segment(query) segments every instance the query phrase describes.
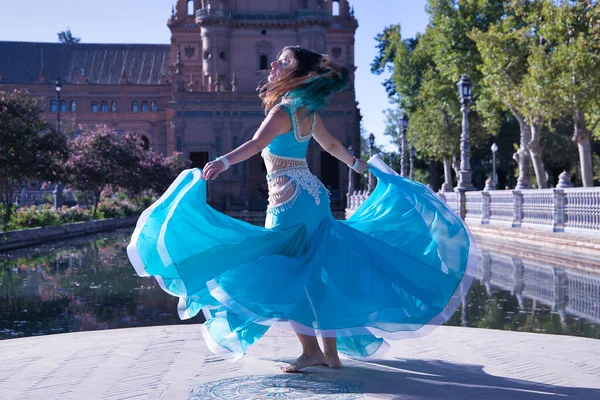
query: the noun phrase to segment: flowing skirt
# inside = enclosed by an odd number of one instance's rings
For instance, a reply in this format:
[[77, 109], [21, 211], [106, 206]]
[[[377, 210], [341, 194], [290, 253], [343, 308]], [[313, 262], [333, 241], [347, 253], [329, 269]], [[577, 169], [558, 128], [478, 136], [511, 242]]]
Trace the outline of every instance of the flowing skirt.
[[465, 223], [426, 186], [399, 176], [377, 158], [371, 159], [371, 170], [378, 180], [375, 190], [346, 222], [332, 218], [326, 191], [323, 187], [319, 204], [302, 187], [292, 207], [279, 213], [267, 213], [266, 228], [254, 226], [216, 211], [206, 203], [206, 181], [201, 179], [201, 169], [184, 170], [164, 194], [141, 215], [127, 250], [136, 272], [141, 276], [154, 276], [163, 290], [179, 298], [178, 311], [182, 319], [190, 318], [202, 311], [207, 321], [201, 328], [210, 351], [230, 359], [238, 359], [275, 324], [291, 327], [298, 333], [338, 338], [338, 351], [351, 357], [367, 357], [387, 348], [389, 340], [422, 335], [451, 317], [469, 288], [475, 271], [476, 253], [475, 244]]

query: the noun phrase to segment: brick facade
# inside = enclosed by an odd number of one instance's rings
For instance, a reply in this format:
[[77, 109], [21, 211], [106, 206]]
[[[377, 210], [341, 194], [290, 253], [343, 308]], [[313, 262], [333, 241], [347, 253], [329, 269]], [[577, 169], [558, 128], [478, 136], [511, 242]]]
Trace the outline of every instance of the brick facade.
[[[56, 108], [60, 106], [62, 126], [103, 123], [120, 132], [135, 131], [145, 136], [149, 147], [164, 154], [180, 151], [193, 162], [193, 166], [202, 167], [207, 161], [228, 152], [253, 136], [264, 116], [256, 91], [257, 83], [266, 77], [270, 64], [283, 46], [299, 44], [329, 55], [354, 72], [354, 38], [357, 22], [346, 0], [179, 0], [167, 23], [172, 33], [170, 45], [71, 44], [0, 42], [0, 84], [4, 89], [25, 88], [38, 97], [48, 120], [56, 120]], [[220, 209], [263, 209], [266, 205], [265, 168], [259, 155], [231, 168], [209, 186], [209, 202]], [[333, 98], [329, 108], [320, 114], [328, 128], [344, 145], [360, 146], [360, 117], [351, 77], [351, 86]], [[322, 151], [313, 140], [309, 149], [308, 160], [310, 168], [332, 190], [332, 208], [342, 208], [348, 176], [347, 167]], [[62, 80], [61, 104], [57, 104], [53, 83], [57, 76]]]

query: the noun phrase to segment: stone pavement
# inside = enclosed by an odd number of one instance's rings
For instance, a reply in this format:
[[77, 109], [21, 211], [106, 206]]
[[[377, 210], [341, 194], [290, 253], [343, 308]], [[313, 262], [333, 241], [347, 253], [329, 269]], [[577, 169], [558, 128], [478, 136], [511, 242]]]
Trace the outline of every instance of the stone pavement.
[[216, 399], [453, 399], [569, 399], [600, 400], [600, 340], [561, 336], [454, 327], [442, 327], [425, 337], [394, 342], [389, 352], [382, 358], [367, 361], [343, 360], [345, 369], [333, 370], [323, 367], [308, 368], [304, 374], [281, 374], [278, 367], [293, 360], [301, 351], [297, 341], [290, 333], [276, 332], [270, 333], [249, 350], [247, 355], [235, 363], [221, 360], [207, 351], [197, 324], [64, 334], [0, 341], [0, 400], [25, 399], [99, 399], [106, 400], [129, 399], [188, 399], [193, 390], [193, 400]]

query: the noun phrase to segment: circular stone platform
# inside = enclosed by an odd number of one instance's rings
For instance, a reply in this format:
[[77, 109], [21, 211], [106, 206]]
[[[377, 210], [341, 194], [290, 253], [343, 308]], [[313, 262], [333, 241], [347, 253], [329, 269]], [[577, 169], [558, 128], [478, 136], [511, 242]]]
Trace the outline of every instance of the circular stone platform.
[[180, 400], [229, 399], [372, 399], [465, 399], [568, 399], [600, 400], [600, 340], [564, 336], [454, 327], [441, 327], [426, 337], [393, 342], [389, 352], [384, 357], [366, 361], [343, 359], [344, 368], [340, 370], [318, 367], [307, 368], [304, 374], [283, 374], [279, 368], [293, 361], [300, 353], [300, 345], [293, 334], [272, 331], [251, 348], [247, 355], [235, 363], [222, 360], [208, 352], [197, 324], [62, 334], [0, 341], [0, 399], [5, 400], [50, 399], [65, 400], [97, 399], [108, 400], [133, 399]]
[[311, 400], [333, 399], [340, 400], [352, 400], [364, 397], [356, 383], [338, 381], [317, 376], [298, 374], [251, 376], [227, 379], [221, 381], [205, 383], [194, 388], [189, 398], [191, 400], [234, 399], [259, 400], [267, 398]]

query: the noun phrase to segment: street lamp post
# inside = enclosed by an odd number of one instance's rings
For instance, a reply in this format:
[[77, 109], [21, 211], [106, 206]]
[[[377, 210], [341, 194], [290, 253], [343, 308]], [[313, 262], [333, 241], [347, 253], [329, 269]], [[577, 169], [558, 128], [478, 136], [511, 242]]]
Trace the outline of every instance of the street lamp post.
[[[369, 144], [369, 154], [372, 158], [374, 151], [375, 137], [373, 133], [371, 133], [368, 138]], [[373, 174], [369, 171], [368, 180], [368, 190], [370, 194], [374, 189], [375, 187], [375, 179]]]
[[[61, 134], [60, 133], [60, 120], [61, 104], [60, 95], [62, 88], [62, 84], [61, 80], [58, 76], [55, 83], [55, 88], [57, 99], [57, 120], [56, 124], [57, 128], [57, 133]], [[57, 210], [62, 207], [62, 198], [63, 186], [60, 182], [56, 182], [54, 192], [53, 190], [54, 202], [54, 206]]]
[[491, 148], [493, 155], [493, 178], [496, 189], [498, 186], [498, 181], [496, 169], [496, 152], [498, 151], [498, 147], [496, 143], [493, 143], [491, 147]]
[[411, 145], [410, 148], [409, 153], [410, 151], [410, 165], [409, 176], [410, 180], [414, 180], [414, 166], [415, 150], [414, 146]]
[[469, 104], [472, 97], [472, 83], [467, 75], [465, 73], [457, 84], [462, 105], [461, 107], [462, 117], [462, 133], [460, 139], [460, 143], [461, 157], [458, 184], [456, 190], [460, 192], [475, 190], [475, 188], [472, 183], [472, 173], [470, 165], [470, 155], [468, 115], [470, 108]]
[[[352, 196], [354, 195], [355, 191], [353, 172], [352, 168], [349, 168], [348, 177], [349, 181], [348, 182], [348, 192], [346, 198], [347, 203], [347, 207], [348, 209], [352, 209], [353, 198]], [[352, 155], [354, 155], [353, 147], [350, 145], [348, 148], [348, 152]]]
[[[352, 168], [349, 168], [349, 172], [348, 177], [349, 180], [348, 185], [348, 200], [349, 202], [349, 197], [354, 194], [355, 189], [354, 186], [353, 172]], [[354, 155], [353, 147], [350, 145], [348, 148], [348, 152], [352, 155]]]
[[407, 174], [406, 171], [406, 134], [408, 126], [408, 115], [404, 112], [400, 121], [401, 135], [401, 152], [400, 156], [401, 164], [400, 170], [401, 168], [400, 175], [405, 178]]
[[60, 133], [60, 114], [61, 108], [60, 95], [62, 88], [62, 83], [60, 78], [58, 77], [56, 80], [55, 84], [55, 88], [57, 99], [57, 132]]

